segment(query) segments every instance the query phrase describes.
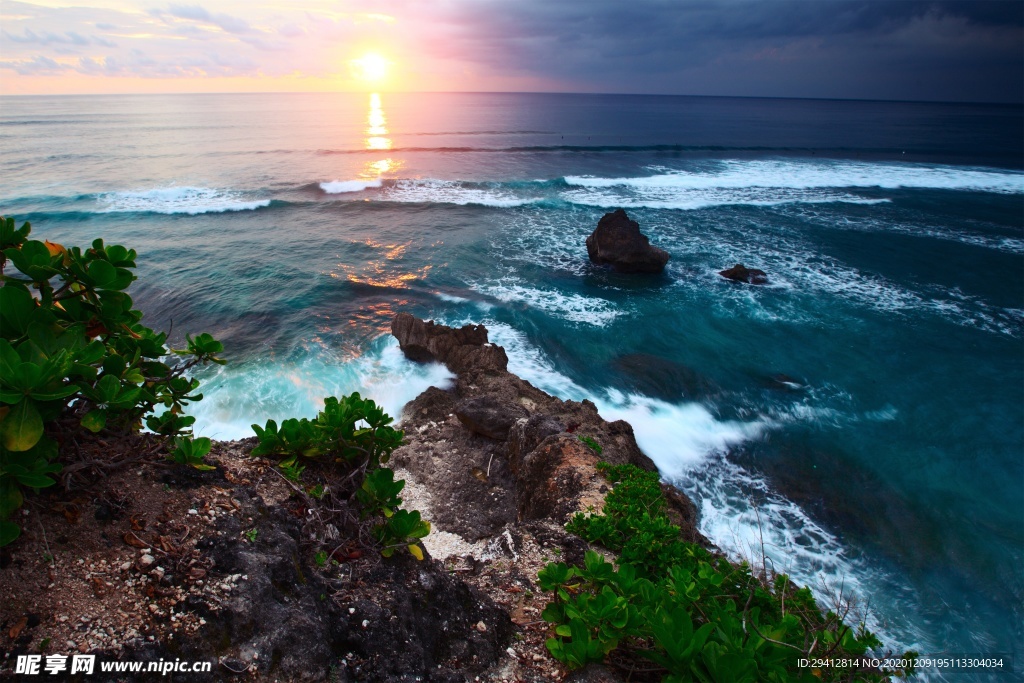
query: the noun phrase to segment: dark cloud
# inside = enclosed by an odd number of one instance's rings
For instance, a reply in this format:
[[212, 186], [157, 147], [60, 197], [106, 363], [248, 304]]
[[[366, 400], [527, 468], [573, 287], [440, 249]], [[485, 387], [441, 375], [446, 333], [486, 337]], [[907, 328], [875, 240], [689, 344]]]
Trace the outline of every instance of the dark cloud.
[[468, 54], [481, 64], [522, 74], [544, 75], [580, 90], [778, 96], [1020, 101], [1024, 96], [1024, 4], [1013, 0], [956, 2], [845, 0], [700, 1], [654, 0], [568, 2], [491, 0], [453, 6], [444, 18], [447, 40], [433, 42], [432, 53], [454, 59]]

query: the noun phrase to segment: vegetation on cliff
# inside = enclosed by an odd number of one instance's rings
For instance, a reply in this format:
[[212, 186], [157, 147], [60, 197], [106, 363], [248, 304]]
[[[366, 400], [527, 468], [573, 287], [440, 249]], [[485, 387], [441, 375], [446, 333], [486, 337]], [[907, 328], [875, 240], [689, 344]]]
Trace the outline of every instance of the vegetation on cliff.
[[[201, 399], [198, 381], [185, 375], [196, 364], [224, 362], [217, 356], [224, 347], [209, 335], [187, 336], [187, 348], [175, 351], [166, 346], [167, 335], [146, 327], [126, 290], [133, 281], [136, 252], [98, 239], [87, 249], [28, 239], [32, 228], [27, 222], [17, 229], [13, 218], [0, 218], [0, 388], [0, 547], [18, 538], [21, 529], [10, 517], [23, 503], [23, 490], [51, 487], [62, 466], [57, 462], [60, 445], [78, 430], [119, 433], [136, 432], [144, 425], [157, 434], [178, 437], [173, 457], [186, 464], [201, 465], [202, 454], [210, 449], [208, 440], [193, 444], [189, 437], [194, 418], [181, 414], [185, 404]], [[175, 354], [187, 358], [184, 362], [168, 363]], [[9, 261], [18, 274], [4, 272]]]
[[[614, 565], [593, 550], [587, 553], [582, 567], [553, 562], [539, 573], [539, 586], [553, 595], [542, 616], [553, 625], [554, 635], [546, 643], [551, 654], [572, 669], [611, 657], [632, 673], [656, 674], [671, 682], [687, 681], [743, 683], [757, 681], [880, 681], [912, 672], [880, 670], [855, 662], [881, 642], [861, 624], [852, 627], [843, 620], [849, 615], [821, 609], [808, 588], [796, 588], [785, 575], [755, 575], [747, 563], [734, 564], [680, 538], [680, 529], [670, 522], [658, 475], [628, 464], [612, 466], [604, 463], [597, 465], [614, 487], [607, 497], [603, 513], [575, 514], [566, 529], [619, 555]], [[813, 666], [815, 659], [847, 663], [833, 667]]]

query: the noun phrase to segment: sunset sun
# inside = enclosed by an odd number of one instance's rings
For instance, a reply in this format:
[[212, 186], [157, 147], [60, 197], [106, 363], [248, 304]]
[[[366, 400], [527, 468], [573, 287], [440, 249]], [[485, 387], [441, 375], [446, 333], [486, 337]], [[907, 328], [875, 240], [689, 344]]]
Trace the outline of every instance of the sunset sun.
[[376, 83], [382, 81], [387, 75], [390, 62], [378, 53], [370, 52], [357, 59], [351, 60], [351, 64], [354, 76], [359, 80]]

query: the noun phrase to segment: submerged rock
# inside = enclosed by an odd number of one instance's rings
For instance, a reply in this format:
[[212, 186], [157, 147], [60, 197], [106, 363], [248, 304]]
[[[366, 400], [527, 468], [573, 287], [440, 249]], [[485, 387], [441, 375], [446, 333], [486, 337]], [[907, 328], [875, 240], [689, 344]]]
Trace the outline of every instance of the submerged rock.
[[669, 259], [668, 251], [650, 245], [649, 239], [641, 233], [637, 222], [630, 219], [622, 208], [603, 216], [594, 232], [585, 240], [590, 260], [598, 265], [612, 265], [618, 272], [629, 273], [661, 273]]
[[757, 285], [767, 284], [768, 280], [767, 275], [764, 270], [748, 268], [741, 264], [736, 264], [731, 268], [719, 272], [722, 277], [733, 281]]

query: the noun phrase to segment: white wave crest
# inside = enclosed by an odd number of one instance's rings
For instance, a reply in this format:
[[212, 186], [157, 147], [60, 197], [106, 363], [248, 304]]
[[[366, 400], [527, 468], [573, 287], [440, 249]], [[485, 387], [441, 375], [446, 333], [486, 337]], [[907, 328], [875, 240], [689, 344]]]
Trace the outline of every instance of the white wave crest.
[[676, 171], [647, 177], [601, 178], [586, 176], [568, 176], [563, 180], [570, 185], [594, 188], [621, 187], [660, 189], [704, 190], [762, 188], [781, 189], [860, 188], [881, 188], [885, 189], [914, 188], [966, 190], [1019, 194], [1024, 192], [1024, 173], [1008, 170], [969, 168], [936, 165], [845, 161], [816, 161], [728, 160], [722, 162], [714, 172], [692, 172]]
[[334, 194], [357, 192], [372, 188], [380, 188], [382, 185], [382, 180], [378, 178], [376, 179], [363, 179], [323, 182], [318, 185], [325, 193]]
[[500, 282], [493, 284], [471, 284], [474, 290], [504, 302], [517, 302], [546, 312], [560, 318], [574, 322], [583, 323], [598, 327], [606, 326], [615, 320], [622, 312], [613, 308], [612, 303], [607, 300], [575, 294], [564, 294], [557, 291], [537, 289], [512, 282]]
[[184, 186], [137, 191], [126, 191], [101, 194], [97, 199], [103, 213], [122, 212], [147, 212], [165, 214], [183, 214], [194, 215], [206, 213], [253, 210], [270, 205], [270, 199], [251, 199], [236, 191]]
[[728, 160], [717, 163], [711, 170], [688, 171], [654, 167], [652, 176], [603, 178], [590, 176], [565, 176], [564, 181], [572, 188], [561, 193], [561, 198], [572, 203], [589, 206], [692, 210], [725, 205], [776, 206], [787, 204], [815, 204], [830, 203], [875, 204], [889, 202], [888, 198], [866, 197], [855, 194], [851, 190], [888, 189], [931, 189], [964, 190], [1010, 194], [1024, 193], [1024, 174], [1015, 171], [918, 164], [811, 160]]
[[387, 201], [407, 203], [438, 203], [460, 205], [478, 205], [502, 208], [518, 207], [534, 203], [536, 199], [519, 197], [509, 191], [496, 188], [480, 188], [468, 187], [460, 181], [429, 179], [400, 179], [385, 188], [381, 198]]
[[195, 434], [221, 439], [235, 439], [253, 436], [252, 423], [262, 424], [270, 418], [279, 421], [292, 417], [313, 417], [322, 407], [325, 396], [344, 396], [358, 390], [364, 397], [371, 398], [397, 419], [406, 403], [430, 386], [446, 387], [454, 377], [442, 364], [418, 364], [407, 360], [393, 337], [389, 336], [366, 354], [349, 362], [339, 363], [336, 359], [312, 356], [295, 363], [276, 363], [263, 360], [243, 365], [218, 367], [196, 376], [203, 382], [203, 401], [188, 405], [187, 412], [196, 418]]

